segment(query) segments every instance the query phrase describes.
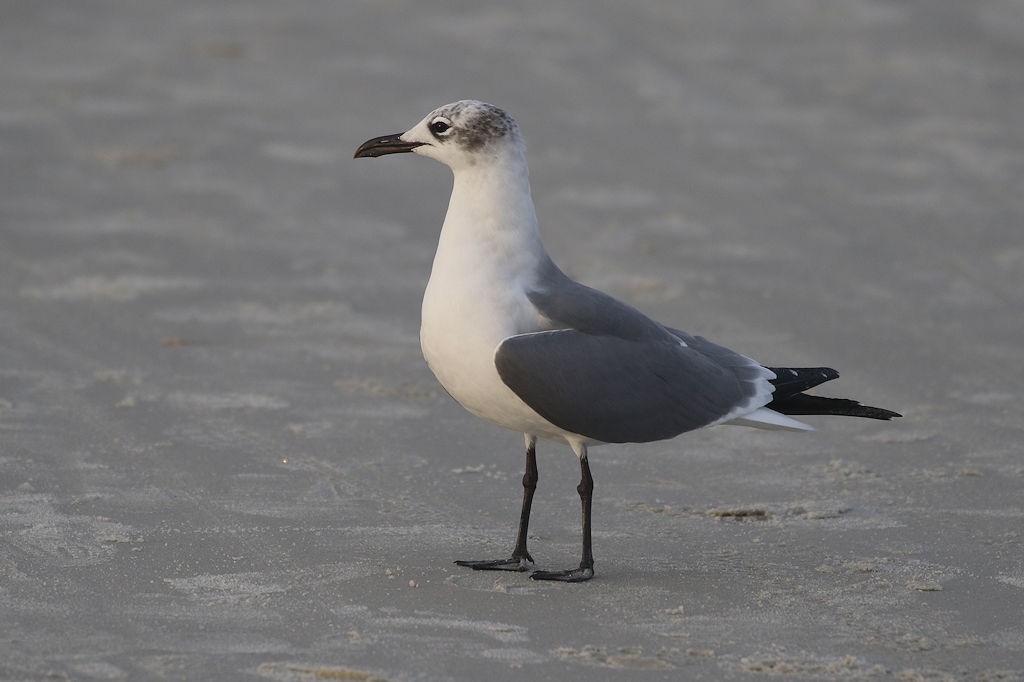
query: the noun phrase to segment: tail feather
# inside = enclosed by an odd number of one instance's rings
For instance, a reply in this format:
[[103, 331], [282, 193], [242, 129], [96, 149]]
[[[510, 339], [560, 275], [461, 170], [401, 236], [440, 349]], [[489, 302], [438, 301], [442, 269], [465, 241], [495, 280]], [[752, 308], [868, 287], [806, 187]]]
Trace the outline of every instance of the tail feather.
[[886, 409], [863, 405], [855, 400], [807, 395], [802, 392], [838, 377], [840, 373], [829, 367], [807, 368], [769, 368], [777, 377], [770, 382], [776, 387], [772, 401], [765, 407], [787, 415], [840, 415], [885, 420], [903, 416], [898, 413]]

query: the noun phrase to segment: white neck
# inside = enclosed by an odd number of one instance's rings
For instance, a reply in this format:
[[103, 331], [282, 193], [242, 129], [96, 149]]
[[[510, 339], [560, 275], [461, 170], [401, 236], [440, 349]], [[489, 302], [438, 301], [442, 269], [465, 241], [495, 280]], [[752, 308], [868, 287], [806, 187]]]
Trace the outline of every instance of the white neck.
[[492, 158], [475, 166], [464, 166], [455, 170], [454, 187], [423, 301], [421, 338], [430, 363], [430, 345], [436, 351], [443, 343], [454, 357], [473, 339], [479, 343], [488, 364], [496, 344], [507, 335], [537, 330], [543, 323], [526, 294], [536, 288], [543, 269], [550, 261], [542, 244], [530, 192], [527, 167], [520, 151], [511, 149], [501, 158]]
[[540, 235], [530, 190], [528, 169], [520, 151], [511, 149], [506, 155], [482, 164], [461, 167], [454, 172], [454, 186], [435, 258], [432, 278], [460, 273], [464, 277], [472, 277], [473, 273], [488, 273], [491, 281], [503, 282], [532, 276], [539, 264], [547, 259]]

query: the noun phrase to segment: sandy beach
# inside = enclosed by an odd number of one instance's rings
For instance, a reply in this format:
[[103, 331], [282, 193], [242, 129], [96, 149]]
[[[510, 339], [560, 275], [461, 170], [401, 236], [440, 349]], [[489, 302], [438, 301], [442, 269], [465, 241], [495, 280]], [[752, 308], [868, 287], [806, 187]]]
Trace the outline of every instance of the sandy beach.
[[[1024, 680], [1024, 407], [1024, 47], [1024, 8], [1015, 0], [697, 2], [342, 2], [54, 0], [0, 9], [0, 617], [0, 680], [357, 680], [383, 682], [490, 680]], [[819, 391], [903, 412], [896, 422], [808, 417], [818, 430], [803, 435], [720, 426], [658, 443], [593, 448], [595, 580], [577, 585], [532, 582], [526, 574], [471, 572], [452, 561], [497, 556], [511, 549], [521, 496], [522, 436], [473, 419], [444, 393], [421, 359], [418, 310], [452, 183], [449, 169], [421, 157], [352, 161], [354, 148], [369, 137], [406, 130], [436, 106], [465, 97], [494, 102], [516, 117], [527, 141], [534, 199], [549, 252], [569, 275], [630, 302], [656, 318], [776, 366], [835, 366], [843, 376]], [[542, 441], [529, 548], [541, 569], [566, 568], [579, 558], [578, 464], [566, 445]]]

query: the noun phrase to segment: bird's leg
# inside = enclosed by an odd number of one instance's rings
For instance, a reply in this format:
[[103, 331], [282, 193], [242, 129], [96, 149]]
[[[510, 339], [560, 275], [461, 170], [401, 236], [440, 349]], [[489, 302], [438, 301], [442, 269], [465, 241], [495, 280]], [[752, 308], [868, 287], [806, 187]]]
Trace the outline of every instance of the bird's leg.
[[581, 582], [591, 579], [594, 574], [594, 561], [592, 551], [591, 526], [591, 514], [593, 490], [593, 482], [588, 461], [586, 446], [581, 443], [574, 443], [573, 447], [579, 457], [581, 468], [581, 480], [577, 488], [581, 500], [582, 516], [582, 557], [578, 568], [561, 571], [534, 571], [530, 577], [537, 580], [552, 580], [568, 582]]
[[524, 559], [533, 564], [533, 559], [527, 551], [527, 536], [533, 498], [539, 477], [535, 452], [536, 437], [527, 436], [526, 465], [522, 483], [524, 489], [520, 520], [517, 532], [516, 542], [512, 557]]
[[455, 561], [457, 565], [469, 567], [478, 570], [489, 570], [526, 571], [534, 562], [527, 550], [527, 538], [529, 522], [533, 498], [538, 479], [538, 471], [536, 459], [536, 437], [526, 434], [526, 467], [522, 481], [524, 491], [519, 525], [514, 549], [509, 559], [470, 561]]

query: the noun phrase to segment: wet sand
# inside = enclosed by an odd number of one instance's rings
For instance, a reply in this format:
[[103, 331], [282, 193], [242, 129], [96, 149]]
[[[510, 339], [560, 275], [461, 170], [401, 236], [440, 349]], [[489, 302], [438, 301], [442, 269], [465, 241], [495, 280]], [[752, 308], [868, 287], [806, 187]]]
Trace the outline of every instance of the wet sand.
[[[1020, 387], [1024, 378], [1024, 14], [1016, 0], [818, 3], [733, 1], [594, 3], [335, 2], [56, 2], [8, 6], [0, 23], [0, 624], [0, 679], [541, 680], [700, 679], [1024, 679], [1024, 460]], [[811, 418], [818, 431], [797, 435], [721, 427], [654, 444], [593, 449], [596, 579], [583, 585], [533, 583], [526, 575], [469, 572], [451, 561], [498, 556], [511, 548], [521, 489], [522, 436], [476, 421], [444, 395], [420, 359], [417, 336], [420, 299], [451, 187], [448, 169], [423, 158], [350, 159], [360, 141], [409, 127], [434, 106], [469, 96], [507, 107], [525, 132], [539, 217], [550, 251], [567, 272], [677, 326], [776, 365], [834, 365], [844, 376], [821, 390], [904, 412], [897, 423]], [[577, 465], [568, 447], [543, 442], [530, 548], [540, 568], [564, 568], [578, 561]]]

